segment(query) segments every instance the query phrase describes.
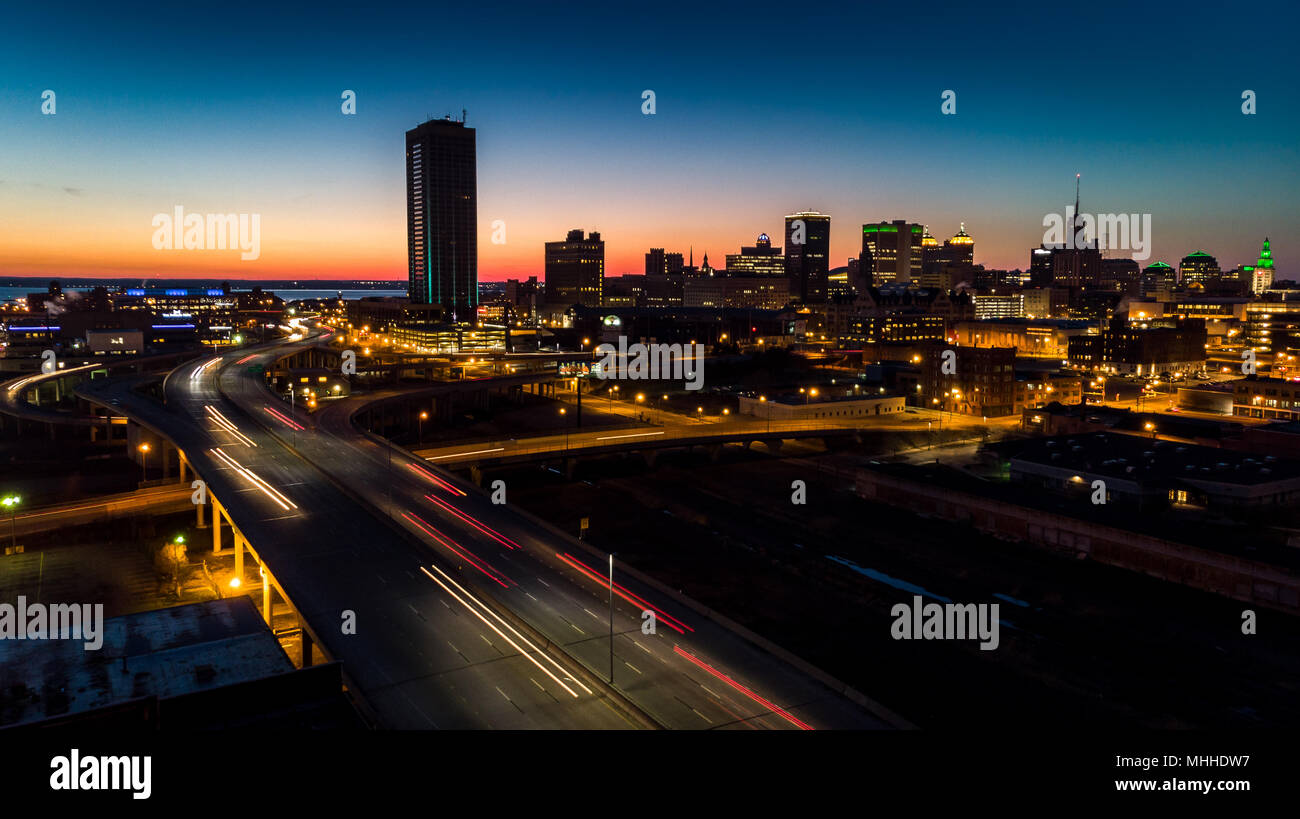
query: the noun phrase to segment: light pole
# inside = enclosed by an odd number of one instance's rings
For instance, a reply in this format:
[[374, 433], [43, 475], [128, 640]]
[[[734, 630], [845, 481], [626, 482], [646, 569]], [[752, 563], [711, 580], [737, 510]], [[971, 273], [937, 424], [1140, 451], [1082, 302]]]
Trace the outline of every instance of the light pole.
[[21, 501], [21, 496], [15, 494], [6, 496], [0, 501], [11, 513], [11, 550], [16, 550], [16, 510]]
[[559, 414], [561, 415], [565, 438], [565, 443], [564, 448], [566, 455], [569, 447], [569, 429], [563, 417], [567, 414], [567, 409], [562, 406], [559, 410]]
[[424, 420], [427, 420], [428, 416], [428, 412], [423, 410], [419, 413], [418, 420], [418, 443], [422, 444], [422, 425]]
[[609, 558], [609, 601], [610, 609], [609, 634], [610, 681], [612, 686], [614, 682], [614, 655], [613, 651], [614, 643], [614, 596], [613, 589], [614, 553], [611, 552]]
[[147, 481], [147, 458], [151, 448], [148, 443], [141, 443], [138, 448], [142, 455], [142, 483]]

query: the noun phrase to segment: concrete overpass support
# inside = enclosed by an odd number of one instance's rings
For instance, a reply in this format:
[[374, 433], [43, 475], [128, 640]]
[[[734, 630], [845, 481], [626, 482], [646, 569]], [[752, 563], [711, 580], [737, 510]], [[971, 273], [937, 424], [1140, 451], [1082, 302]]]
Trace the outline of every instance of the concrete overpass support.
[[239, 579], [241, 587], [244, 581], [244, 544], [241, 536], [236, 533], [234, 538], [235, 558], [235, 576]]
[[213, 525], [213, 554], [219, 554], [221, 550], [221, 540], [222, 508], [217, 502], [215, 498], [211, 498], [213, 509], [212, 513]]
[[262, 585], [263, 591], [263, 617], [269, 628], [272, 624], [273, 618], [274, 593], [269, 574], [266, 570], [264, 563], [262, 566], [263, 581]]
[[648, 469], [654, 469], [657, 460], [658, 450], [652, 449], [645, 449], [640, 452]]
[[709, 444], [705, 448], [709, 458], [710, 462], [715, 463], [719, 460], [723, 444]]

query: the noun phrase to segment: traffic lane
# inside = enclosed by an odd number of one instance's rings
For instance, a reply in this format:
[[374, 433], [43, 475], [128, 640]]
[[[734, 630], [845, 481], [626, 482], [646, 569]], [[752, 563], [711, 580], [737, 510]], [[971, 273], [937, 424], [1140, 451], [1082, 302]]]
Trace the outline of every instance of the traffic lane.
[[[744, 703], [731, 701], [730, 705], [741, 710], [746, 717], [771, 720], [774, 708], [779, 711], [782, 707], [752, 690], [726, 672], [701, 659], [688, 648], [680, 649], [674, 645], [673, 657], [664, 661], [677, 667], [686, 681], [668, 687], [678, 688], [682, 685], [698, 686], [714, 700], [720, 701], [719, 707], [725, 707], [721, 702], [731, 697], [734, 691], [743, 692]], [[343, 472], [357, 489], [368, 495], [370, 501], [381, 508], [389, 506], [408, 506], [416, 499], [394, 487], [383, 493], [376, 493], [371, 487], [393, 483], [408, 483], [401, 476], [394, 478], [388, 463], [388, 447], [381, 448], [370, 439], [364, 439], [361, 449], [368, 449], [370, 469], [362, 468], [365, 462], [354, 459]], [[362, 435], [347, 440], [325, 433], [306, 436], [299, 446], [304, 453], [323, 458], [336, 469], [340, 468], [337, 457], [341, 446], [350, 449], [349, 445], [361, 443]], [[562, 622], [552, 622], [542, 629], [547, 635], [567, 646], [572, 644], [575, 651], [589, 652], [591, 643], [585, 640], [576, 644], [566, 628], [581, 629], [575, 625], [576, 609], [591, 614], [571, 596], [567, 601], [568, 618], [557, 610], [550, 612]], [[785, 684], [793, 690], [792, 708], [811, 708], [821, 700], [838, 698], [818, 682], [811, 689], [803, 680], [784, 680]], [[820, 713], [834, 713], [838, 719], [843, 717], [862, 724], [864, 715], [856, 713], [858, 709], [850, 704], [847, 708], [833, 701], [828, 707], [824, 703], [816, 706]], [[459, 538], [478, 539], [483, 533], [459, 520], [447, 520], [444, 524], [452, 527]], [[246, 400], [257, 401], [259, 391], [264, 397], [265, 393], [262, 383], [250, 384], [251, 379], [239, 379], [245, 382], [241, 394]], [[733, 690], [722, 696], [715, 695], [707, 686], [701, 686], [693, 675], [714, 676], [715, 687], [726, 687]], [[790, 709], [785, 708], [786, 714], [778, 715], [782, 721], [800, 727], [798, 719], [788, 716]], [[511, 605], [512, 610], [537, 610], [527, 602], [520, 601]], [[407, 495], [403, 501], [391, 503], [383, 496], [390, 492], [395, 496], [403, 494]], [[759, 665], [772, 665], [774, 657], [764, 654]], [[539, 597], [525, 590], [526, 595], [533, 603], [540, 603]], [[383, 462], [382, 473], [378, 467], [378, 453], [383, 450]], [[880, 727], [880, 722], [869, 718], [864, 722], [873, 727]], [[478, 578], [466, 577], [467, 582], [480, 583]], [[639, 611], [636, 611], [635, 626], [640, 624]], [[744, 658], [753, 666], [755, 657]], [[605, 640], [605, 652], [608, 653], [608, 636]], [[545, 545], [534, 544], [535, 548], [546, 549]], [[724, 632], [725, 637], [734, 639], [729, 632]], [[500, 588], [493, 591], [499, 598]], [[321, 450], [334, 449], [333, 454]], [[457, 561], [463, 571], [463, 561]], [[599, 667], [589, 661], [589, 667]], [[729, 715], [735, 717], [735, 711], [729, 711]], [[501, 509], [492, 510], [499, 515]], [[692, 689], [688, 694], [697, 695]], [[249, 387], [258, 387], [256, 392]], [[415, 525], [408, 523], [408, 529]]]
[[[444, 515], [435, 530], [483, 561], [486, 568], [501, 570], [510, 587], [494, 586], [477, 576], [466, 578], [505, 603], [593, 670], [608, 668], [608, 599], [600, 583], [589, 583], [585, 593], [577, 588], [588, 578], [579, 573], [574, 587], [557, 581], [552, 572], [563, 570], [534, 553], [504, 549], [498, 540], [453, 515]], [[630, 681], [625, 690], [666, 726], [688, 728], [755, 723], [770, 727], [801, 727], [798, 720], [778, 713], [783, 707], [703, 660], [693, 661], [675, 651], [676, 643], [645, 650], [656, 641], [645, 635], [643, 640], [616, 640], [616, 675], [620, 663], [626, 670], [620, 677]], [[361, 492], [370, 487], [371, 501], [384, 504], [386, 492], [372, 489], [388, 482], [387, 450], [368, 440], [370, 474], [356, 468], [363, 461], [353, 458], [351, 471]], [[641, 635], [641, 610], [618, 599], [615, 630], [622, 635]], [[423, 499], [423, 488], [400, 473], [393, 475], [397, 506], [409, 508]], [[838, 723], [844, 724], [846, 709], [820, 706], [817, 713], [834, 715]], [[314, 441], [309, 447], [339, 452], [339, 444]], [[812, 707], [813, 702], [797, 698], [786, 710]], [[638, 649], [669, 668], [661, 669], [652, 662], [644, 662]], [[658, 593], [649, 589], [636, 594], [643, 599]], [[448, 548], [435, 540], [431, 546], [435, 551]], [[683, 651], [696, 658], [687, 639]], [[792, 696], [817, 697], [803, 690]], [[541, 580], [539, 573], [552, 577], [551, 584]], [[522, 539], [532, 538], [532, 533], [517, 532]], [[466, 571], [468, 561], [460, 560], [457, 565]], [[381, 473], [378, 453], [384, 452]], [[625, 577], [616, 581], [626, 589]], [[662, 633], [671, 630], [661, 623]], [[536, 561], [522, 566], [524, 560]], [[493, 507], [499, 518], [501, 510]]]
[[[324, 621], [326, 613], [340, 618], [340, 608], [326, 600], [347, 595], [320, 579], [345, 578], [352, 588], [351, 599], [357, 599], [357, 579], [368, 577], [363, 571], [318, 571], [350, 553], [354, 559], [345, 566], [371, 565], [382, 552], [405, 560], [410, 587], [396, 594], [381, 572], [374, 582], [383, 588], [376, 598], [358, 601], [354, 610], [358, 620], [379, 624], [368, 637], [344, 642], [342, 633], [333, 636], [328, 629], [316, 629], [328, 652], [345, 660], [350, 675], [369, 703], [371, 690], [377, 694], [388, 687], [401, 686], [425, 712], [437, 711], [445, 724], [471, 727], [491, 724], [524, 727], [556, 727], [558, 709], [550, 692], [528, 678], [529, 663], [522, 657], [499, 653], [490, 659], [498, 670], [486, 671], [478, 666], [489, 664], [485, 657], [438, 648], [437, 633], [452, 634], [469, 647], [480, 641], [484, 651], [497, 651], [486, 641], [482, 628], [454, 619], [427, 584], [408, 568], [416, 566], [404, 549], [374, 540], [372, 526], [357, 526], [359, 516], [327, 514], [332, 533], [354, 530], [356, 549], [337, 548], [324, 539], [314, 538], [302, 519], [261, 519], [266, 526], [255, 545], [270, 565], [281, 567], [275, 576], [310, 622]], [[624, 720], [606, 708], [584, 702], [571, 704], [560, 722], [567, 725], [574, 721], [586, 727], [626, 727]], [[221, 489], [230, 499], [226, 505], [238, 520], [257, 516], [240, 512], [246, 493], [226, 487]], [[330, 494], [322, 480], [300, 482], [311, 497]], [[446, 695], [446, 685], [463, 693], [447, 704], [437, 700]], [[178, 436], [201, 447], [200, 436], [178, 431]], [[277, 552], [291, 552], [300, 561], [280, 560]], [[318, 508], [337, 510], [340, 506], [326, 503]], [[474, 711], [455, 705], [469, 701]], [[472, 700], [465, 697], [464, 692], [478, 692]], [[300, 572], [299, 561], [312, 569]], [[224, 482], [219, 476], [213, 483], [218, 487]]]

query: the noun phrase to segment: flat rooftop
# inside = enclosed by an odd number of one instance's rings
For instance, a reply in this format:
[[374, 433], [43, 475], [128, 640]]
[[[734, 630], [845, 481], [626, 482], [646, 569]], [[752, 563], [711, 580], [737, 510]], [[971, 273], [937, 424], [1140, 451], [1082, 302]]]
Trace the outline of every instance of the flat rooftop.
[[[0, 640], [0, 725], [8, 726], [76, 714], [145, 697], [169, 698], [296, 671], [293, 665], [247, 596], [185, 605], [104, 619], [102, 647], [96, 651], [85, 650], [83, 640]], [[38, 601], [28, 598], [28, 607]], [[16, 600], [0, 601], [14, 605]]]
[[1253, 455], [1219, 448], [1104, 432], [1056, 436], [1032, 440], [1023, 446], [1011, 461], [1022, 461], [1127, 480], [1169, 483], [1187, 479], [1242, 485], [1264, 484], [1300, 477], [1300, 461]]

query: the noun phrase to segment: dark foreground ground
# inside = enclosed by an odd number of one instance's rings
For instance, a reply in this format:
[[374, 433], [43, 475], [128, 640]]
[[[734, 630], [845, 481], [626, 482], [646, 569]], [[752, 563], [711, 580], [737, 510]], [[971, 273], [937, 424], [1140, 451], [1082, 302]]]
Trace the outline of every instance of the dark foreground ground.
[[[1257, 635], [1241, 634], [1242, 604], [1124, 571], [999, 541], [959, 525], [927, 519], [860, 500], [838, 480], [818, 470], [819, 448], [787, 446], [779, 460], [762, 453], [728, 450], [717, 464], [700, 454], [664, 456], [652, 472], [638, 456], [582, 463], [572, 483], [552, 469], [530, 467], [487, 473], [484, 480], [506, 479], [513, 502], [575, 534], [582, 516], [591, 519], [588, 540], [808, 659], [925, 728], [980, 728], [1240, 727], [1300, 725], [1300, 661], [1295, 654], [1300, 621], [1261, 609]], [[893, 640], [891, 606], [913, 598], [906, 583], [957, 603], [999, 603], [1003, 625], [997, 650], [980, 652], [975, 642]], [[807, 483], [807, 505], [790, 502], [794, 480]], [[830, 558], [848, 560], [872, 577]]]

